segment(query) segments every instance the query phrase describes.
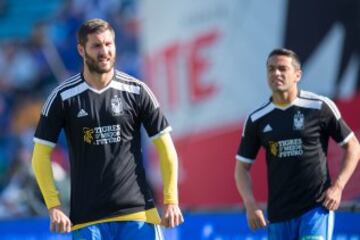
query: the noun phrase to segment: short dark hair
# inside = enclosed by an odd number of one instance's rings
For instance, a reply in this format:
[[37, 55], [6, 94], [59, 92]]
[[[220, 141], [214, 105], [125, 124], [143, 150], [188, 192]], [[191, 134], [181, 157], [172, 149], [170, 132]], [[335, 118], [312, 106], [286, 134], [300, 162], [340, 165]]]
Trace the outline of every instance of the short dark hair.
[[97, 18], [91, 19], [82, 24], [77, 33], [77, 42], [84, 47], [88, 39], [87, 38], [88, 35], [97, 32], [103, 32], [107, 30], [110, 30], [115, 38], [115, 34], [114, 30], [110, 24], [106, 21], [102, 19]]
[[274, 56], [285, 56], [289, 57], [293, 60], [292, 62], [295, 68], [301, 69], [301, 62], [299, 56], [293, 51], [289, 49], [283, 48], [277, 48], [273, 50], [272, 50], [268, 56], [266, 63], [267, 65], [269, 60], [269, 59]]

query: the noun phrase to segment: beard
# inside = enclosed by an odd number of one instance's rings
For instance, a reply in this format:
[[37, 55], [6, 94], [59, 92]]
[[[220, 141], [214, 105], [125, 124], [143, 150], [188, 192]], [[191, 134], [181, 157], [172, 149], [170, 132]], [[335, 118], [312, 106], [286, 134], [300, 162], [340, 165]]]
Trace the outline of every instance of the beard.
[[[98, 59], [96, 59], [92, 57], [85, 51], [85, 63], [87, 66], [90, 72], [100, 74], [108, 73], [108, 72], [112, 71], [113, 68], [115, 63], [115, 56], [112, 57], [111, 55], [110, 60], [110, 66], [108, 67], [102, 67], [99, 63]], [[102, 56], [98, 56], [99, 59]]]

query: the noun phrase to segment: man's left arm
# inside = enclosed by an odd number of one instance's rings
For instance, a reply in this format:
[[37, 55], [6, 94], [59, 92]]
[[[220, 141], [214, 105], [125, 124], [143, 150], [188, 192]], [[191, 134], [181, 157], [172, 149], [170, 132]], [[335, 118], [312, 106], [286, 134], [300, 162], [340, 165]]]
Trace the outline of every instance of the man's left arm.
[[353, 136], [342, 146], [344, 150], [344, 155], [341, 168], [339, 173], [337, 177], [333, 183], [324, 193], [319, 200], [319, 201], [323, 202], [323, 206], [328, 209], [332, 211], [338, 209], [340, 204], [343, 190], [356, 168], [360, 157], [360, 146], [358, 140], [354, 133]]
[[152, 141], [155, 145], [160, 159], [160, 168], [163, 181], [164, 210], [164, 214], [162, 217], [161, 224], [166, 227], [174, 227], [180, 224], [184, 221], [180, 208], [179, 208], [177, 184], [178, 172], [178, 160], [176, 150], [170, 135], [170, 133], [163, 133]]

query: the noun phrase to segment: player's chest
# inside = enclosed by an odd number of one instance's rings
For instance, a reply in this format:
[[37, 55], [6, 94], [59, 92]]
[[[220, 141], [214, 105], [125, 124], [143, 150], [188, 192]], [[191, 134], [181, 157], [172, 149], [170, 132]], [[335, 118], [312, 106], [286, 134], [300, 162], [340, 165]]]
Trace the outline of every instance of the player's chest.
[[136, 106], [137, 99], [131, 95], [123, 94], [120, 92], [111, 91], [105, 94], [97, 94], [89, 91], [70, 99], [64, 103], [64, 107], [66, 114], [66, 120], [70, 126], [79, 127], [93, 126], [114, 125], [135, 124], [139, 115], [139, 111], [137, 105]]
[[289, 139], [302, 139], [302, 141], [318, 137], [320, 133], [320, 120], [319, 111], [312, 110], [300, 108], [290, 108], [292, 109], [283, 110], [277, 109], [269, 114], [260, 121], [258, 127], [258, 134], [262, 140], [264, 144], [275, 141], [285, 141]]

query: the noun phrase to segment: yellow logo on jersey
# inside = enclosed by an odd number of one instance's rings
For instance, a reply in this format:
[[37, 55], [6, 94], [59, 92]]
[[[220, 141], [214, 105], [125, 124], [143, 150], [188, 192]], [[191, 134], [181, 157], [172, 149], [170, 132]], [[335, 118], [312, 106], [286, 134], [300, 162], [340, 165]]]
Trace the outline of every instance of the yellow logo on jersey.
[[84, 138], [84, 142], [91, 144], [93, 140], [93, 136], [94, 130], [91, 128], [84, 127], [83, 129], [84, 135], [83, 140]]
[[270, 141], [269, 144], [270, 151], [273, 156], [277, 156], [278, 152], [278, 142], [276, 142]]

